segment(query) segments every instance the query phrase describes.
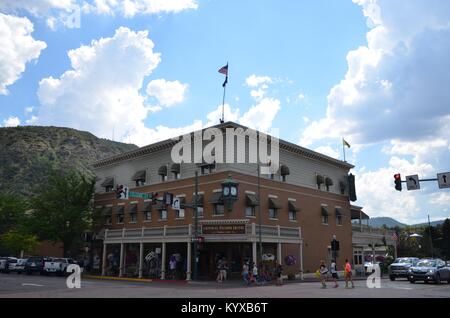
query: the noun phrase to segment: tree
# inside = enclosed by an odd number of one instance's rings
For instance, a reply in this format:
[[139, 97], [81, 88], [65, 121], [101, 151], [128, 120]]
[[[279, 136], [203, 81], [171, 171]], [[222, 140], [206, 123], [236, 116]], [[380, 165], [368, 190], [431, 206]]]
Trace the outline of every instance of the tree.
[[8, 249], [10, 253], [14, 255], [18, 255], [22, 251], [26, 252], [24, 253], [30, 252], [38, 245], [38, 241], [37, 236], [20, 230], [15, 230], [13, 229], [2, 235], [1, 235], [0, 239], [3, 245]]
[[54, 242], [62, 242], [65, 256], [68, 256], [69, 251], [82, 241], [83, 234], [89, 227], [92, 208], [91, 207], [91, 201], [95, 182], [93, 178], [89, 178], [76, 172], [71, 172], [66, 175], [60, 175], [53, 173], [49, 178], [47, 183], [36, 191], [37, 195], [31, 201], [33, 212], [30, 219], [30, 226], [41, 240], [48, 240]]
[[[24, 200], [17, 196], [11, 193], [0, 193], [0, 238], [8, 232], [15, 229], [23, 228], [23, 224], [25, 219], [25, 213], [27, 209], [27, 204]], [[3, 240], [0, 240], [0, 254], [9, 254], [13, 252], [8, 248]]]

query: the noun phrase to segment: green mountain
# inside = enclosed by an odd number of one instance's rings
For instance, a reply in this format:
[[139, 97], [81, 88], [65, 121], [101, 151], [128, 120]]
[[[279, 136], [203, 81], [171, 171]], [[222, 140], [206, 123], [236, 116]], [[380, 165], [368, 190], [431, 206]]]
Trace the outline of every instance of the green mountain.
[[[369, 222], [370, 226], [375, 227], [381, 227], [385, 224], [388, 228], [392, 228], [397, 226], [401, 228], [408, 226], [417, 227], [429, 226], [428, 225], [428, 223], [424, 223], [418, 224], [408, 225], [400, 222], [392, 218], [388, 217], [374, 217], [369, 220]], [[440, 221], [436, 221], [430, 222], [432, 227], [443, 223], [446, 220], [438, 220]]]
[[86, 175], [93, 175], [92, 163], [98, 160], [138, 148], [136, 145], [117, 142], [98, 138], [91, 133], [68, 128], [33, 126], [20, 126], [18, 127], [0, 128], [0, 191], [10, 191], [25, 196], [32, 195], [36, 186], [44, 185], [50, 170], [54, 170], [63, 172], [74, 169]]

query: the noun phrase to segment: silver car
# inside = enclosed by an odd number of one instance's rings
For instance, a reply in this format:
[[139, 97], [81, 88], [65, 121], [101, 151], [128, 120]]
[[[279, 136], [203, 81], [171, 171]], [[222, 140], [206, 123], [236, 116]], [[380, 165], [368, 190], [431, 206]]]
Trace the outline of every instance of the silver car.
[[413, 257], [405, 257], [401, 258], [398, 258], [388, 267], [389, 277], [391, 281], [395, 281], [396, 278], [408, 278], [408, 271], [411, 267], [416, 265], [419, 260], [419, 258]]

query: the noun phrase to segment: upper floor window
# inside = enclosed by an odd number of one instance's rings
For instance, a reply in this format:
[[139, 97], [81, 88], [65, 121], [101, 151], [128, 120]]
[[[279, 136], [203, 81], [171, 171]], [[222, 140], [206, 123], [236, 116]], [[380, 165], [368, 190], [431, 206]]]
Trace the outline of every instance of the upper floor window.
[[224, 205], [222, 204], [215, 204], [214, 207], [214, 215], [224, 215]]
[[202, 165], [201, 168], [201, 175], [210, 174], [216, 171], [216, 164], [214, 163], [212, 164]]
[[272, 219], [277, 219], [278, 217], [277, 209], [271, 208], [270, 207], [268, 211], [269, 213], [269, 218]]
[[287, 178], [287, 177], [290, 173], [289, 167], [285, 165], [281, 165], [280, 170], [280, 181], [282, 182], [286, 182]]
[[158, 170], [158, 174], [160, 177], [160, 181], [163, 182], [167, 181], [167, 167], [168, 166], [165, 165], [161, 166]]
[[160, 210], [160, 220], [167, 220], [167, 210]]
[[114, 191], [114, 177], [108, 177], [101, 183], [101, 187], [105, 188], [105, 192], [110, 192]]
[[133, 175], [132, 180], [135, 181], [135, 184], [138, 188], [138, 186], [142, 186], [145, 185], [146, 181], [146, 170], [140, 170], [142, 171], [138, 171]]
[[328, 224], [328, 208], [326, 206], [322, 206], [321, 208], [321, 212], [322, 224]]
[[254, 217], [256, 215], [255, 211], [255, 207], [253, 206], [247, 206], [245, 209], [245, 215], [248, 217]]
[[171, 167], [171, 171], [173, 174], [174, 180], [176, 180], [180, 179], [180, 172], [181, 168], [180, 164], [173, 164]]
[[299, 211], [299, 208], [297, 206], [295, 201], [289, 200], [288, 202], [289, 216], [289, 220], [292, 221], [296, 221], [297, 219], [297, 211]]

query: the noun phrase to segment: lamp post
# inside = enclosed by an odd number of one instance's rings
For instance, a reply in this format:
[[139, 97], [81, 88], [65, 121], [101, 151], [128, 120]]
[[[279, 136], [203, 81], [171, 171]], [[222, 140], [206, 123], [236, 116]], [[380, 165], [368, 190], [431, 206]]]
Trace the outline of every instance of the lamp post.
[[198, 280], [198, 201], [197, 203], [198, 197], [198, 172], [196, 169], [195, 174], [195, 187], [194, 206], [194, 210], [195, 216], [194, 221], [195, 219], [194, 232], [194, 280]]

